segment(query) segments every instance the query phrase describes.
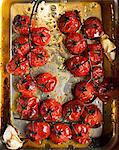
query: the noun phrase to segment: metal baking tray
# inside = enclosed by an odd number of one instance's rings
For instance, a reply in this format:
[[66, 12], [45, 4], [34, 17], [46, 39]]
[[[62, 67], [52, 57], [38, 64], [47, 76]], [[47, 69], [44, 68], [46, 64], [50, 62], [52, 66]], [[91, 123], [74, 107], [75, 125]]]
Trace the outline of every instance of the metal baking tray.
[[[31, 7], [30, 1], [28, 0], [14, 0], [6, 1], [8, 0], [3, 0], [0, 4], [0, 9], [2, 14], [0, 18], [0, 73], [0, 114], [1, 118], [0, 123], [1, 134], [2, 136], [7, 126], [7, 124], [12, 124], [19, 128], [20, 120], [16, 119], [13, 119], [13, 111], [12, 107], [13, 103], [13, 96], [14, 90], [13, 92], [12, 85], [13, 77], [7, 73], [6, 69], [6, 65], [8, 62], [11, 56], [10, 50], [11, 48], [11, 37], [12, 33], [11, 26], [11, 21], [13, 18], [12, 12], [14, 11], [15, 12], [17, 7], [19, 12], [24, 10], [27, 11], [29, 6]], [[88, 147], [86, 147], [86, 149], [90, 149], [92, 148], [108, 150], [113, 148], [117, 142], [118, 138], [118, 118], [117, 114], [118, 110], [118, 88], [119, 84], [118, 72], [119, 68], [118, 63], [119, 63], [118, 54], [119, 56], [118, 51], [116, 54], [116, 59], [114, 63], [112, 64], [108, 61], [107, 57], [104, 56], [104, 60], [105, 76], [108, 77], [112, 78], [114, 85], [115, 83], [115, 88], [113, 94], [113, 99], [105, 104], [103, 104], [99, 101], [101, 104], [100, 108], [103, 114], [104, 122], [103, 126], [100, 132], [101, 132], [101, 136], [92, 138], [92, 144]], [[72, 3], [76, 6], [76, 5], [82, 3], [82, 2], [86, 4], [83, 4], [88, 6], [89, 2], [93, 2], [97, 4], [99, 9], [98, 11], [99, 13], [94, 14], [96, 15], [102, 19], [104, 29], [105, 33], [109, 35], [110, 39], [116, 44], [117, 49], [117, 51], [119, 46], [118, 37], [118, 0], [76, 0], [72, 1], [68, 0], [60, 0], [62, 1], [54, 0], [48, 0], [45, 2], [51, 4], [55, 3], [59, 3], [59, 2], [67, 4], [71, 2]], [[61, 145], [63, 144], [59, 145], [58, 146], [46, 141], [44, 141], [42, 145], [37, 145], [29, 141], [25, 143], [24, 148], [48, 148], [46, 149], [53, 148], [64, 148], [68, 149], [79, 148], [83, 149], [85, 148], [84, 144], [83, 146], [79, 144], [75, 144], [71, 141], [67, 144]], [[0, 147], [3, 149], [5, 145], [1, 143]], [[27, 6], [24, 8], [21, 7], [25, 5]], [[16, 8], [14, 10], [14, 8], [16, 4]], [[18, 6], [21, 5], [20, 7]]]

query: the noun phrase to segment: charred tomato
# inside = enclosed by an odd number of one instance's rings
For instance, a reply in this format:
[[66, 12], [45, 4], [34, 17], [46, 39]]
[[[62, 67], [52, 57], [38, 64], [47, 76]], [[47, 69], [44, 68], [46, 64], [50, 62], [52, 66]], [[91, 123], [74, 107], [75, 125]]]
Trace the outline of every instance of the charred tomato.
[[84, 124], [85, 124], [92, 128], [99, 126], [102, 122], [103, 119], [102, 114], [100, 110], [96, 105], [92, 104], [87, 106], [86, 106], [84, 111], [82, 115], [82, 116], [84, 119]]
[[36, 46], [33, 50], [32, 48], [32, 51], [28, 54], [28, 58], [30, 63], [30, 66], [35, 67], [37, 67], [42, 66], [46, 64], [48, 59], [48, 54], [45, 48], [43, 47]]
[[94, 67], [92, 72], [93, 80], [93, 81], [95, 85], [99, 85], [103, 80], [104, 76], [104, 72], [103, 67]]
[[72, 33], [76, 32], [79, 28], [81, 24], [80, 21], [79, 15], [78, 12], [74, 11], [67, 11], [69, 12], [65, 12], [65, 14], [64, 14], [59, 18], [58, 22], [58, 26], [61, 32], [64, 33]]
[[102, 61], [103, 57], [102, 48], [101, 44], [89, 44], [88, 47], [90, 51], [89, 50], [89, 54], [91, 62], [92, 65], [96, 65]]
[[20, 37], [16, 39], [13, 43], [12, 50], [13, 50], [13, 54], [20, 53], [21, 55], [25, 55], [29, 52], [30, 48], [28, 40], [29, 39], [25, 36], [20, 36]]
[[85, 76], [89, 74], [90, 69], [90, 65], [88, 59], [88, 58], [80, 56], [75, 56], [71, 58], [69, 58], [66, 62], [66, 66], [67, 68], [74, 76], [79, 77]]
[[83, 52], [86, 48], [86, 40], [84, 39], [82, 34], [76, 33], [71, 33], [68, 35], [67, 36], [65, 40], [65, 45], [68, 50], [71, 54], [79, 54]]
[[26, 132], [28, 136], [29, 137], [34, 141], [37, 143], [38, 143], [42, 142], [40, 141], [43, 140], [49, 137], [50, 133], [50, 125], [48, 123], [44, 122], [32, 122], [28, 124], [27, 127], [27, 131]]
[[62, 115], [62, 105], [54, 99], [48, 99], [44, 101], [43, 102], [40, 107], [40, 112], [41, 116], [45, 119], [44, 120], [48, 121], [53, 122], [57, 121]]
[[57, 83], [57, 78], [51, 74], [47, 72], [43, 73], [37, 76], [36, 81], [39, 89], [43, 92], [49, 92], [53, 91]]
[[23, 77], [22, 77], [18, 83], [17, 84], [17, 88], [20, 93], [22, 93], [22, 96], [29, 98], [35, 96], [37, 92], [37, 86], [36, 85], [30, 76], [31, 75], [27, 75]]
[[[13, 28], [15, 32], [20, 34], [27, 35], [28, 35], [29, 31], [30, 17], [28, 16], [22, 15], [19, 15], [15, 16], [15, 17], [13, 21]], [[31, 23], [31, 27], [35, 27], [35, 23], [36, 24], [34, 19], [32, 19]]]
[[25, 74], [28, 74], [29, 72], [29, 63], [27, 59], [25, 59], [27, 58], [22, 55], [17, 53], [17, 54], [13, 56], [13, 57], [9, 62], [7, 65], [6, 70], [7, 68], [7, 72], [12, 74], [16, 76], [21, 76]]
[[91, 39], [95, 38], [100, 37], [100, 36], [103, 31], [102, 23], [99, 18], [95, 17], [90, 17], [84, 21], [84, 30], [86, 34], [87, 38]]
[[89, 129], [90, 129], [87, 125], [83, 124], [73, 124], [72, 127], [72, 136], [73, 140], [81, 144], [88, 144], [92, 141], [90, 141], [89, 133]]
[[82, 81], [80, 82], [75, 85], [73, 93], [74, 93], [74, 97], [78, 98], [78, 100], [79, 98], [81, 102], [87, 104], [85, 103], [90, 103], [93, 97], [94, 97], [95, 91], [93, 84], [94, 83], [89, 82], [91, 83], [87, 82], [84, 82]]
[[39, 46], [43, 46], [47, 45], [50, 39], [51, 35], [50, 36], [50, 31], [45, 27], [41, 27], [37, 28], [32, 28], [32, 39], [33, 43]]
[[66, 124], [60, 123], [56, 123], [58, 124], [55, 124], [50, 135], [50, 138], [52, 142], [56, 144], [60, 144], [64, 142], [67, 142], [70, 138], [71, 140], [71, 135], [72, 137], [71, 132], [71, 131], [70, 127]]
[[39, 106], [38, 101], [36, 97], [27, 98], [22, 96], [23, 97], [18, 98], [17, 101], [17, 111], [20, 115], [22, 119], [32, 119], [30, 120], [34, 119], [33, 120], [38, 118], [38, 104]]
[[109, 101], [112, 97], [114, 92], [114, 86], [112, 82], [111, 83], [110, 78], [104, 78], [103, 82], [98, 85], [96, 89], [97, 92], [96, 93], [99, 98], [103, 101], [105, 102]]
[[84, 108], [80, 101], [81, 100], [75, 99], [74, 100], [68, 101], [68, 102], [64, 104], [62, 110], [63, 108], [63, 118], [69, 121], [78, 121], [79, 120]]

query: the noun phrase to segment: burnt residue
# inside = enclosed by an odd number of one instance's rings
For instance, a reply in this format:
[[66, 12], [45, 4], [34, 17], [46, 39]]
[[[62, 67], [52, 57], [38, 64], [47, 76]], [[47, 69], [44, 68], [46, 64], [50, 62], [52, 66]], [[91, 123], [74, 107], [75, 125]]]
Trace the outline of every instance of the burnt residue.
[[7, 76], [4, 80], [4, 84], [3, 88], [4, 90], [3, 94], [4, 98], [4, 104], [2, 106], [2, 119], [1, 117], [2, 124], [1, 133], [3, 134], [7, 126], [7, 124], [10, 124], [10, 89], [9, 84], [10, 86], [9, 82], [9, 78]]

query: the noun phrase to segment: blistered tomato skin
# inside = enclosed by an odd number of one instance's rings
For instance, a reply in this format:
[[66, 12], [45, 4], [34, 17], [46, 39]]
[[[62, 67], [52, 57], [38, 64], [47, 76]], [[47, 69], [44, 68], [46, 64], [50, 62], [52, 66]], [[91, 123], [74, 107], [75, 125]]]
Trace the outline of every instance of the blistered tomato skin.
[[95, 91], [93, 84], [94, 83], [89, 83], [81, 81], [82, 82], [77, 83], [74, 88], [73, 94], [75, 95], [73, 96], [79, 99], [80, 99], [81, 102], [86, 104], [87, 103], [91, 103], [92, 98], [94, 97]]
[[20, 36], [20, 37], [16, 39], [13, 43], [12, 49], [13, 53], [13, 55], [17, 53], [20, 53], [21, 55], [25, 55], [29, 52], [30, 48], [29, 46], [28, 37], [24, 36]]
[[59, 18], [58, 23], [59, 30], [63, 33], [67, 34], [68, 33], [72, 33], [76, 32], [79, 28], [81, 24], [80, 21], [79, 14], [76, 13], [78, 12], [72, 11], [67, 11], [69, 12], [65, 12], [65, 14], [64, 14]]
[[27, 128], [27, 132], [28, 136], [30, 136], [31, 139], [37, 143], [38, 143], [42, 142], [40, 141], [43, 140], [49, 137], [50, 133], [50, 125], [48, 123], [44, 122], [32, 122], [28, 124]]
[[73, 140], [81, 144], [88, 144], [92, 141], [90, 141], [89, 133], [89, 129], [90, 129], [87, 125], [83, 124], [73, 124], [72, 127], [72, 136]]
[[65, 120], [72, 121], [78, 121], [79, 120], [82, 113], [84, 109], [83, 105], [81, 104], [80, 100], [76, 99], [72, 99], [74, 100], [69, 101], [63, 105], [63, 117]]
[[90, 65], [87, 58], [85, 57], [79, 56], [75, 56], [73, 57], [68, 59], [65, 64], [66, 64], [67, 69], [75, 76], [78, 77], [82, 77], [88, 75], [90, 70]]
[[97, 65], [97, 64], [102, 62], [103, 58], [103, 53], [101, 44], [89, 44], [88, 47], [90, 51], [89, 50], [89, 54], [92, 66], [93, 65]]
[[58, 123], [56, 124], [55, 124], [51, 132], [50, 138], [53, 143], [57, 144], [61, 144], [68, 141], [70, 139], [71, 139], [72, 134], [71, 136], [71, 130], [69, 126], [69, 125], [62, 123]]
[[94, 67], [92, 72], [93, 80], [94, 84], [98, 85], [103, 81], [104, 75], [104, 71], [103, 67]]
[[101, 124], [103, 120], [102, 114], [100, 110], [96, 105], [92, 104], [87, 106], [86, 107], [82, 115], [84, 119], [84, 124], [85, 124], [91, 128], [95, 128], [94, 127]]
[[25, 59], [27, 58], [22, 55], [17, 53], [9, 62], [7, 65], [6, 70], [7, 68], [7, 72], [16, 76], [21, 76], [29, 73], [29, 63], [27, 59]]
[[85, 39], [84, 39], [82, 34], [76, 33], [71, 33], [68, 35], [67, 36], [65, 40], [65, 45], [69, 52], [72, 54], [76, 55], [82, 53], [85, 49], [86, 51], [86, 43]]
[[32, 28], [32, 39], [33, 43], [39, 46], [46, 46], [50, 40], [51, 37], [50, 32], [46, 27], [41, 27], [37, 28]]
[[51, 74], [47, 72], [44, 73], [39, 75], [38, 75], [36, 79], [37, 85], [39, 89], [43, 92], [47, 92], [45, 93], [50, 92], [51, 92], [55, 89], [57, 82], [57, 78]]
[[17, 101], [17, 111], [20, 115], [22, 119], [26, 119], [33, 120], [38, 118], [38, 101], [36, 97], [27, 98], [22, 96], [23, 97], [18, 98]]
[[46, 64], [48, 60], [48, 54], [45, 48], [43, 47], [36, 46], [33, 50], [32, 48], [32, 50], [28, 55], [28, 57], [30, 64], [31, 67], [38, 67], [42, 66]]
[[95, 17], [90, 17], [84, 21], [84, 30], [86, 34], [87, 38], [92, 39], [97, 37], [101, 37], [100, 36], [103, 31], [102, 23], [99, 18]]
[[54, 122], [60, 119], [62, 115], [62, 105], [54, 99], [46, 99], [48, 100], [44, 100], [40, 107], [40, 112], [41, 116], [45, 119], [44, 120], [51, 122]]
[[[22, 15], [19, 15], [15, 16], [15, 17], [13, 21], [13, 28], [15, 32], [20, 34], [27, 35], [28, 35], [29, 32], [29, 28], [30, 18], [29, 16]], [[32, 19], [31, 26], [31, 27], [35, 27], [36, 22], [34, 21], [36, 20]]]
[[37, 91], [38, 90], [36, 85], [30, 76], [31, 75], [28, 75], [22, 78], [21, 79], [17, 84], [17, 88], [18, 90], [22, 95], [23, 96], [28, 98], [32, 97], [36, 95]]

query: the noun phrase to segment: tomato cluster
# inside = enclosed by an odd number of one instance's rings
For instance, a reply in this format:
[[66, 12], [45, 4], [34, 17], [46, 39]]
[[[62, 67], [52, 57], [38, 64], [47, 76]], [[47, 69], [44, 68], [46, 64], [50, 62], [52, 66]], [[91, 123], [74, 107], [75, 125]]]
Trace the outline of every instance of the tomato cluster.
[[91, 142], [89, 134], [90, 132], [90, 128], [93, 128], [100, 125], [102, 121], [102, 115], [100, 110], [96, 105], [92, 104], [85, 106], [81, 103], [79, 99], [74, 99], [65, 103], [62, 105], [54, 99], [47, 99], [40, 103], [39, 112], [41, 119], [39, 116], [40, 121], [34, 121], [28, 124], [27, 128], [26, 133], [30, 138], [36, 142], [38, 142], [44, 139], [50, 138], [51, 141], [56, 144], [60, 144], [64, 142], [66, 142], [70, 139], [72, 139], [77, 142], [81, 144], [88, 144]]
[[17, 89], [18, 91], [21, 95], [17, 100], [17, 111], [21, 117], [21, 118], [26, 119], [37, 119], [38, 117], [38, 105], [39, 105], [38, 101], [36, 97], [38, 90], [40, 90], [43, 92], [49, 92], [53, 91], [57, 83], [57, 78], [51, 74], [46, 72], [47, 73], [40, 74], [36, 77], [32, 77], [31, 72], [33, 67], [39, 67], [45, 65], [48, 61], [48, 54], [45, 48], [45, 47], [48, 43], [51, 37], [50, 32], [46, 27], [36, 27], [36, 22], [33, 18], [31, 21], [29, 16], [20, 15], [16, 15], [13, 21], [13, 29], [18, 35], [18, 37], [13, 41], [12, 48], [13, 57], [12, 58], [7, 65], [7, 71], [15, 76], [21, 77], [20, 78], [20, 79], [16, 84]]
[[[75, 85], [72, 93], [74, 97], [72, 100], [70, 100], [62, 105], [55, 99], [50, 98], [43, 100], [39, 102], [36, 96], [38, 90], [46, 93], [51, 92], [55, 89], [57, 82], [57, 78], [49, 72], [45, 72], [40, 74], [35, 77], [32, 77], [30, 72], [32, 67], [38, 67], [42, 66], [46, 64], [48, 60], [48, 54], [45, 48], [49, 41], [51, 36], [49, 30], [45, 27], [36, 27], [35, 19], [32, 19], [30, 23], [30, 17], [21, 15], [16, 16], [13, 21], [13, 28], [15, 32], [19, 34], [19, 36], [13, 43], [13, 57], [10, 61], [7, 66], [7, 71], [12, 74], [20, 77], [20, 81], [16, 84], [18, 92], [20, 92], [21, 96], [17, 98], [17, 111], [22, 119], [27, 119], [31, 121], [27, 126], [26, 134], [34, 141], [38, 143], [44, 139], [50, 138], [51, 141], [56, 144], [60, 144], [67, 141], [71, 139], [81, 144], [88, 144], [91, 142], [89, 133], [91, 128], [95, 128], [101, 124], [103, 119], [102, 114], [99, 108], [95, 105], [91, 104], [95, 96], [103, 95], [107, 86], [108, 82], [103, 82], [104, 75], [104, 71], [102, 65], [103, 55], [103, 51], [102, 47], [100, 43], [94, 42], [95, 38], [100, 37], [103, 30], [101, 21], [95, 17], [91, 17], [81, 23], [80, 17], [78, 11], [69, 11], [64, 14], [58, 19], [58, 25], [59, 29], [62, 33], [66, 35], [64, 42], [64, 44], [70, 54], [74, 55], [66, 61], [65, 64], [69, 72], [76, 77], [83, 77], [88, 76], [89, 80], [87, 81], [81, 81]], [[90, 44], [87, 44], [87, 39], [94, 41]], [[83, 32], [78, 32], [82, 25], [83, 27]], [[31, 26], [29, 32], [29, 25]], [[82, 34], [84, 31], [85, 35]], [[99, 92], [96, 91], [97, 88]]]

